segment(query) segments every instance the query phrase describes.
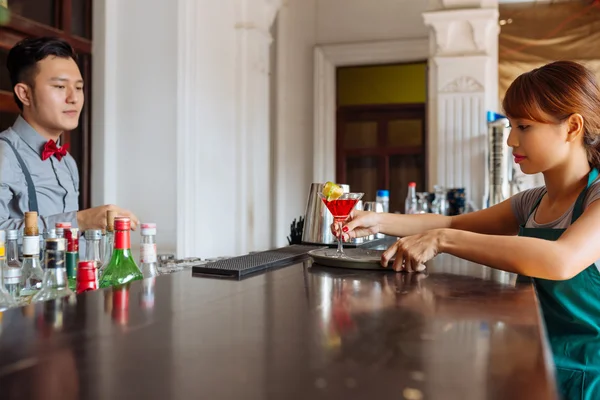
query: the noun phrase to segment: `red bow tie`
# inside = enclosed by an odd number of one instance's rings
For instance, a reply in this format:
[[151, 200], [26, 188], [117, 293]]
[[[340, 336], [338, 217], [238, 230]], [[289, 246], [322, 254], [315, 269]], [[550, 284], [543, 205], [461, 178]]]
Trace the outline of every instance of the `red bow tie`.
[[45, 145], [42, 154], [42, 160], [46, 160], [53, 155], [60, 161], [65, 155], [66, 157], [69, 147], [69, 143], [68, 143], [61, 147], [57, 146], [55, 141], [49, 140]]

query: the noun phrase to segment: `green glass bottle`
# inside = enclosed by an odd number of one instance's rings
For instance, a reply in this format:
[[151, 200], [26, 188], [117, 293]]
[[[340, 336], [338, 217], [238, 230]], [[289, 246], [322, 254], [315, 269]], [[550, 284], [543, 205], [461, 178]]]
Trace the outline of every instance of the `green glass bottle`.
[[130, 246], [130, 219], [126, 217], [115, 217], [114, 224], [114, 250], [110, 261], [104, 270], [99, 283], [100, 288], [110, 287], [124, 284], [136, 280], [143, 280], [143, 275], [132, 256]]

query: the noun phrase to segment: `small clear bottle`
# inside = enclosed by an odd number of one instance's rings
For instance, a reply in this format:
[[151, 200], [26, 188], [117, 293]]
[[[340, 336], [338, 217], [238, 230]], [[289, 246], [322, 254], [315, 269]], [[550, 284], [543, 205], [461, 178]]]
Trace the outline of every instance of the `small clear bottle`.
[[6, 230], [6, 263], [4, 273], [4, 283], [7, 290], [15, 299], [19, 297], [22, 286], [22, 265], [18, 258], [18, 230]]
[[102, 265], [102, 260], [100, 252], [100, 248], [102, 237], [102, 230], [86, 230], [84, 233], [84, 237], [86, 241], [86, 245], [85, 260], [91, 261], [95, 261], [97, 272]]
[[4, 310], [11, 307], [15, 307], [18, 305], [14, 298], [7, 290], [4, 285], [4, 278], [3, 278], [6, 265], [5, 248], [6, 237], [6, 233], [4, 230], [0, 230], [0, 311]]
[[101, 278], [104, 271], [107, 266], [111, 260], [114, 247], [114, 229], [115, 211], [109, 210], [107, 213], [107, 223], [106, 230], [104, 235], [103, 256], [103, 261], [99, 271], [99, 277]]
[[417, 212], [418, 206], [418, 202], [416, 194], [416, 183], [414, 182], [410, 182], [408, 186], [408, 191], [407, 196], [405, 202], [405, 214], [416, 214]]
[[23, 240], [22, 283], [23, 286], [20, 293], [21, 296], [27, 296], [36, 294], [41, 288], [44, 275], [39, 257], [40, 253], [40, 244], [38, 224], [38, 216], [37, 212], [25, 212], [25, 226]]
[[157, 249], [155, 237], [157, 232], [155, 223], [143, 223], [141, 226], [140, 262], [140, 268], [143, 274], [144, 278], [154, 277], [159, 275], [158, 270]]
[[48, 230], [44, 231], [43, 236], [42, 234], [43, 238], [41, 241], [41, 250], [40, 259], [42, 263], [42, 267], [44, 270], [44, 262], [43, 257], [44, 259], [45, 246], [46, 248], [45, 243], [46, 239], [48, 239], [57, 238], [56, 231], [57, 230], [53, 228]]
[[67, 229], [71, 229], [71, 225], [72, 226], [70, 222], [57, 222], [55, 225], [55, 229], [57, 238], [65, 238], [65, 230]]
[[383, 212], [385, 213], [389, 213], [389, 200], [390, 202], [389, 194], [389, 190], [378, 190], [376, 196], [376, 202], [381, 203], [383, 207]]
[[65, 263], [65, 240], [57, 237], [52, 239], [47, 239], [46, 242], [44, 261], [46, 267], [41, 290], [32, 298], [32, 302], [40, 302], [73, 295], [75, 294], [69, 289]]

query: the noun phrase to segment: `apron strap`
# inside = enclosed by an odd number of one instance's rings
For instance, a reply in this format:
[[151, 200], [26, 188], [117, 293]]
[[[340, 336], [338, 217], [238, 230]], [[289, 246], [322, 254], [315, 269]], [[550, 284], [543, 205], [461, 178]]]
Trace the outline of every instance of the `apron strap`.
[[3, 137], [0, 137], [0, 141], [1, 140], [7, 143], [14, 153], [23, 171], [27, 185], [28, 191], [29, 211], [34, 212], [38, 212], [38, 216], [39, 214], [36, 190], [30, 173], [24, 161], [17, 151], [13, 144], [7, 139]]
[[588, 176], [588, 182], [586, 188], [581, 192], [576, 201], [573, 212], [571, 222], [572, 225], [583, 212], [583, 203], [588, 191], [591, 186], [597, 179], [599, 175], [599, 172], [597, 168], [593, 168], [590, 172]]

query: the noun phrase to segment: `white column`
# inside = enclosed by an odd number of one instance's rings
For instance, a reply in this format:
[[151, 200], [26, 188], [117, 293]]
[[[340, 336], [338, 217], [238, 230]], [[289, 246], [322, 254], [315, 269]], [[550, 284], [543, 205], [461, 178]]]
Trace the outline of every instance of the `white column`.
[[272, 142], [270, 124], [269, 80], [271, 35], [270, 30], [278, 10], [281, 5], [281, 0], [238, 0], [238, 11], [235, 24], [237, 39], [236, 103], [237, 169], [237, 195], [241, 202], [237, 211], [237, 223], [240, 230], [240, 240], [238, 244], [238, 253], [242, 254], [251, 251], [268, 250], [273, 244], [272, 221], [273, 211], [272, 168]]
[[272, 242], [271, 203], [271, 140], [269, 126], [269, 48], [271, 41], [269, 29], [280, 4], [280, 0], [236, 0], [228, 2], [216, 2], [212, 0], [179, 0], [178, 74], [177, 181], [177, 252], [179, 256], [198, 256], [202, 257], [236, 255], [269, 248]]
[[497, 112], [498, 72], [498, 19], [497, 0], [476, 1], [472, 0], [442, 0], [442, 9], [423, 13], [425, 23], [431, 27], [430, 39], [429, 100], [429, 178], [430, 186], [437, 184], [452, 188], [465, 187], [468, 198], [481, 208], [485, 190], [486, 172], [485, 154], [487, 137], [486, 114], [488, 110]]

